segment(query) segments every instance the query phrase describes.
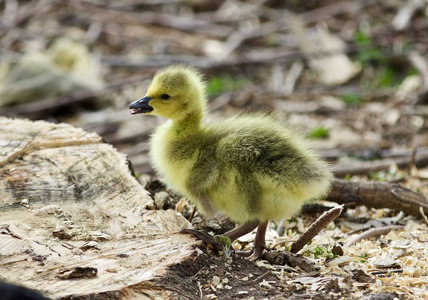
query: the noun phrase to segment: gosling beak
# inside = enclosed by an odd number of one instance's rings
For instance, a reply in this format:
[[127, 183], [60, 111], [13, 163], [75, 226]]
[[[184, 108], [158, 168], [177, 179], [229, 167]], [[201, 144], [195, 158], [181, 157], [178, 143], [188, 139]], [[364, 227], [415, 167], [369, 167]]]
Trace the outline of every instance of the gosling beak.
[[139, 99], [133, 102], [129, 105], [129, 107], [131, 114], [147, 113], [153, 111], [153, 107], [149, 106], [149, 103], [151, 99], [151, 97], [147, 96], [144, 97]]

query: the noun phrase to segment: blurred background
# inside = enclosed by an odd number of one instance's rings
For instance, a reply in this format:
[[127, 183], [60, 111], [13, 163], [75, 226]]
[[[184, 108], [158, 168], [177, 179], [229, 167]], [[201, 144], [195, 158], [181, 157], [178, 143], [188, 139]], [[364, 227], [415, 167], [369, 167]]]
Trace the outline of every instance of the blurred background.
[[428, 164], [427, 138], [428, 94], [428, 2], [423, 0], [368, 0], [348, 1], [332, 0], [250, 1], [224, 0], [129, 0], [115, 1], [93, 0], [0, 0], [0, 115], [56, 122], [66, 122], [96, 132], [120, 151], [128, 155], [137, 173], [152, 174], [147, 155], [149, 136], [153, 128], [165, 120], [147, 116], [131, 116], [127, 107], [129, 103], [143, 96], [153, 75], [159, 68], [172, 64], [183, 63], [198, 67], [206, 74], [209, 102], [209, 121], [232, 115], [240, 111], [270, 110], [281, 119], [287, 118], [311, 137], [324, 156], [331, 161], [338, 177], [362, 176], [369, 179], [407, 182], [422, 191], [426, 190], [426, 172], [413, 173], [418, 180], [416, 184], [393, 166], [422, 168]]

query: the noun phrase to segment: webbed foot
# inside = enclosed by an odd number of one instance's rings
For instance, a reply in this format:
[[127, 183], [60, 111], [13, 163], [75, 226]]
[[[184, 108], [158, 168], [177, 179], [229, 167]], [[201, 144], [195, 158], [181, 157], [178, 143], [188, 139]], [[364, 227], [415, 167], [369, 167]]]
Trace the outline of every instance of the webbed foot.
[[262, 257], [263, 253], [263, 248], [258, 249], [256, 248], [255, 248], [251, 255], [247, 257], [248, 260], [253, 261], [254, 261]]
[[261, 245], [263, 246], [259, 249], [255, 248], [254, 250], [246, 251], [241, 251], [235, 250], [235, 254], [244, 257], [249, 260], [252, 261], [254, 261], [262, 257], [263, 255], [263, 250], [271, 251], [269, 250], [272, 250], [264, 245]]
[[[220, 235], [212, 236], [205, 232], [201, 230], [189, 229], [182, 229], [179, 233], [186, 233], [191, 234], [208, 244], [212, 245], [213, 248], [218, 251], [223, 251], [228, 257], [230, 254], [230, 250], [234, 251], [237, 254], [243, 256], [252, 261], [259, 259], [263, 254], [263, 250], [268, 249], [265, 245], [265, 235], [268, 223], [269, 222], [260, 222], [257, 220], [251, 222], [245, 223], [238, 227], [228, 232], [224, 235]], [[233, 249], [232, 244], [233, 241], [243, 235], [252, 231], [255, 227], [258, 227], [254, 243], [254, 251], [237, 251]]]
[[185, 228], [187, 229], [182, 229], [181, 228], [180, 233], [185, 233], [194, 235], [197, 238], [203, 241], [207, 244], [208, 244], [212, 245], [215, 250], [219, 251], [223, 250], [223, 246], [221, 242], [213, 236], [212, 236], [204, 231], [200, 230], [190, 229]]

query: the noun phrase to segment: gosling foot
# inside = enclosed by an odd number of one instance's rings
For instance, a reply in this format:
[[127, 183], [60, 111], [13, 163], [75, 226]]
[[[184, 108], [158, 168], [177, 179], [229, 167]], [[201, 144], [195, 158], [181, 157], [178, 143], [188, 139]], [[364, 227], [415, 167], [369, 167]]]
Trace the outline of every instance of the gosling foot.
[[254, 251], [234, 251], [236, 254], [247, 257], [252, 261], [259, 259], [263, 254], [263, 249], [268, 249], [265, 245], [265, 236], [268, 222], [259, 222], [259, 220], [255, 220], [250, 222], [245, 223], [238, 227], [228, 232], [223, 235], [212, 236], [205, 232], [200, 230], [190, 229], [182, 229], [179, 233], [184, 233], [191, 234], [208, 244], [212, 245], [213, 248], [218, 251], [224, 251], [228, 255], [230, 254], [230, 250], [234, 250], [231, 244], [235, 240], [240, 237], [250, 232], [258, 227], [254, 243]]
[[230, 243], [242, 236], [252, 231], [259, 225], [259, 220], [249, 222], [245, 223], [237, 227], [232, 230], [225, 233], [224, 235], [212, 236], [205, 232], [201, 230], [189, 229], [184, 229], [180, 230], [180, 233], [185, 233], [194, 235], [197, 238], [203, 241], [208, 244], [212, 245], [215, 250], [220, 251], [224, 249], [224, 246], [229, 246], [227, 241], [224, 239], [230, 239]]
[[261, 249], [256, 249], [248, 251], [245, 251], [235, 250], [235, 254], [244, 257], [249, 260], [252, 261], [256, 260], [262, 257], [264, 251], [262, 250], [270, 251], [271, 249], [263, 245]]
[[250, 261], [254, 261], [262, 257], [263, 253], [263, 248], [261, 249], [254, 249], [254, 251], [252, 251], [252, 254], [246, 258]]
[[190, 229], [181, 229], [180, 232], [181, 233], [191, 234], [200, 240], [201, 240], [207, 244], [208, 244], [212, 245], [215, 250], [220, 251], [223, 249], [223, 245], [217, 240], [216, 241], [215, 237], [210, 235], [204, 231], [200, 230]]

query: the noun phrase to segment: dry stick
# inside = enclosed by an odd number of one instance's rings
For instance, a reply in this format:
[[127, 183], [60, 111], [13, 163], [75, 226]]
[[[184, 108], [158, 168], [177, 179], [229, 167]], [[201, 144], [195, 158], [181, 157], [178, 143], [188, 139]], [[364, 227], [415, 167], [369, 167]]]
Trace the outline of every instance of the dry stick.
[[313, 223], [311, 225], [301, 237], [291, 245], [290, 252], [295, 253], [299, 251], [314, 237], [324, 228], [331, 222], [337, 218], [341, 213], [343, 209], [343, 205], [341, 206], [335, 207], [325, 212]]
[[[156, 68], [178, 63], [185, 63], [203, 69], [208, 69], [212, 70], [219, 69], [221, 70], [230, 67], [237, 67], [258, 64], [292, 62], [301, 59], [306, 59], [312, 56], [306, 56], [299, 50], [289, 50], [289, 48], [285, 48], [281, 49], [275, 49], [275, 51], [264, 51], [256, 50], [241, 54], [240, 57], [220, 60], [198, 56], [187, 56], [159, 55], [147, 56], [138, 61], [132, 60], [125, 56], [107, 56], [101, 57], [101, 61], [105, 64], [109, 66], [119, 67], [138, 68], [156, 67]], [[320, 57], [333, 55], [339, 53], [339, 51], [327, 51], [316, 55], [316, 57]], [[367, 50], [367, 48], [350, 48], [345, 50], [345, 53], [355, 53], [363, 50]], [[322, 87], [322, 90], [316, 92], [331, 92], [332, 88], [330, 87]], [[332, 90], [338, 90], [336, 88]]]
[[[276, 13], [272, 10], [270, 10], [272, 15], [276, 16], [277, 20], [265, 23], [251, 32], [242, 32], [236, 31], [231, 34], [226, 42], [227, 48], [227, 53], [225, 53], [225, 57], [227, 57], [244, 42], [249, 39], [261, 37], [289, 27], [280, 19], [283, 19], [286, 12], [280, 13]], [[363, 0], [365, 1], [336, 3], [298, 15], [298, 18], [302, 20], [302, 24], [306, 25], [310, 23], [318, 22], [327, 18], [345, 13], [354, 12], [368, 5], [374, 4], [376, 0]]]
[[9, 30], [17, 27], [24, 22], [33, 17], [36, 16], [40, 17], [50, 12], [54, 6], [55, 2], [50, 0], [49, 2], [40, 0], [35, 0], [19, 7], [17, 12], [13, 19], [13, 21], [8, 23], [6, 27], [0, 29], [0, 37], [7, 33]]
[[[392, 158], [363, 163], [361, 165], [354, 167], [333, 167], [333, 172], [337, 178], [343, 178], [348, 175], [359, 175], [368, 174], [371, 172], [385, 171], [389, 169], [392, 165], [396, 165], [402, 169], [407, 168], [411, 165], [412, 161], [411, 153], [408, 157], [404, 157]], [[414, 165], [418, 168], [428, 165], [428, 153], [424, 153], [422, 154], [416, 155]]]
[[197, 210], [196, 206], [195, 206], [192, 211], [188, 219], [188, 222], [192, 222], [193, 219]]
[[428, 224], [428, 219], [424, 212], [422, 207], [420, 207], [420, 210], [419, 210], [426, 224]]
[[408, 169], [408, 172], [409, 176], [412, 176], [412, 174], [415, 174], [417, 170], [416, 164], [416, 160], [417, 148], [414, 148], [412, 151], [411, 158], [410, 156], [410, 161]]
[[[367, 167], [373, 163], [380, 163], [384, 162], [390, 164], [395, 164], [400, 163], [399, 159], [408, 158], [413, 155], [413, 150], [408, 149], [398, 150], [400, 151], [387, 149], [388, 150], [382, 150], [378, 151], [377, 155], [379, 156], [379, 159], [364, 163]], [[344, 156], [348, 155], [347, 151], [339, 149], [325, 149], [320, 152], [325, 159], [334, 161]], [[428, 154], [428, 147], [417, 147], [416, 151], [418, 155]], [[316, 112], [316, 108], [312, 110], [312, 107], [309, 107], [308, 112]], [[339, 166], [338, 170], [343, 170], [344, 173], [346, 167]], [[342, 111], [335, 109], [331, 112], [339, 113]], [[365, 149], [367, 150], [371, 150], [375, 151], [375, 149]], [[296, 110], [290, 110], [290, 112], [294, 112]], [[364, 150], [362, 149], [358, 149], [359, 151]], [[304, 109], [303, 112], [307, 112]]]
[[[147, 56], [138, 61], [132, 60], [125, 56], [107, 56], [101, 57], [101, 62], [109, 66], [135, 68], [160, 67], [176, 63], [185, 63], [203, 69], [222, 69], [230, 67], [238, 67], [248, 65], [271, 63], [280, 63], [293, 62], [297, 60], [304, 60], [313, 57], [319, 58], [331, 56], [340, 53], [352, 54], [367, 50], [374, 49], [374, 47], [356, 47], [349, 45], [344, 51], [340, 50], [328, 51], [321, 52], [314, 55], [306, 55], [301, 51], [296, 49], [291, 51], [289, 48], [281, 48], [273, 50], [265, 48], [242, 53], [238, 57], [219, 60], [211, 58], [198, 56], [157, 55]], [[338, 91], [336, 89], [345, 89], [342, 87], [330, 87], [320, 86], [320, 90], [316, 90], [317, 93]], [[403, 56], [397, 55], [390, 55], [389, 58]], [[384, 96], [390, 96], [390, 93], [386, 93]], [[304, 93], [309, 93], [306, 89]]]
[[408, 56], [409, 60], [412, 64], [417, 70], [421, 76], [423, 80], [423, 86], [424, 90], [428, 90], [428, 64], [426, 60], [419, 52], [415, 51], [411, 51]]
[[403, 269], [398, 269], [394, 270], [390, 270], [380, 271], [374, 271], [370, 273], [373, 275], [380, 275], [394, 273], [403, 273]]
[[343, 1], [339, 3], [335, 3], [315, 9], [314, 10], [299, 14], [299, 18], [301, 18], [304, 23], [315, 23], [326, 19], [327, 18], [342, 14], [346, 14], [346, 13], [350, 14], [354, 13], [367, 6], [378, 2], [375, 0], [363, 0], [361, 1]]
[[[186, 2], [186, 0], [134, 0], [136, 1], [132, 1], [123, 3], [114, 3], [106, 4], [106, 1], [99, 1], [99, 5], [107, 5], [108, 8], [119, 10], [128, 10], [135, 9], [135, 6], [139, 5], [150, 6], [155, 6], [169, 4], [178, 4], [184, 2]], [[88, 1], [84, 1], [89, 4], [94, 0], [90, 0]]]
[[392, 225], [383, 227], [375, 228], [371, 229], [367, 231], [366, 231], [350, 240], [343, 246], [348, 247], [349, 247], [360, 241], [364, 239], [367, 239], [371, 237], [380, 235], [384, 235], [388, 233], [392, 230], [396, 230], [404, 228], [404, 226]]
[[[135, 24], [156, 25], [188, 32], [197, 32], [221, 38], [226, 38], [232, 33], [233, 28], [229, 26], [214, 24], [202, 20], [169, 14], [150, 11], [140, 12], [126, 12], [126, 15], [121, 11], [110, 10], [107, 6], [106, 10], [95, 7], [84, 7], [92, 13], [88, 16], [91, 20], [95, 20], [101, 22], [112, 22], [122, 24]], [[100, 17], [99, 13], [103, 13], [105, 15]], [[77, 6], [78, 9], [82, 7]]]
[[327, 198], [327, 200], [342, 204], [363, 205], [370, 208], [388, 208], [403, 212], [418, 217], [422, 217], [419, 210], [422, 206], [426, 215], [428, 212], [428, 201], [426, 197], [419, 193], [414, 192], [396, 183], [370, 182], [352, 182], [343, 180], [335, 179], [332, 184], [332, 189]]
[[[404, 115], [414, 115], [423, 117], [427, 117], [428, 115], [428, 109], [427, 105], [416, 105], [412, 106], [402, 106], [403, 114]], [[422, 93], [420, 98], [425, 94], [423, 93]], [[428, 92], [426, 92], [427, 93], [428, 95]]]
[[428, 64], [425, 58], [419, 53], [415, 51], [411, 51], [409, 55], [409, 60], [412, 64], [418, 71], [423, 80], [422, 90], [418, 94], [415, 98], [413, 105], [414, 104], [423, 104], [427, 102], [428, 94]]

